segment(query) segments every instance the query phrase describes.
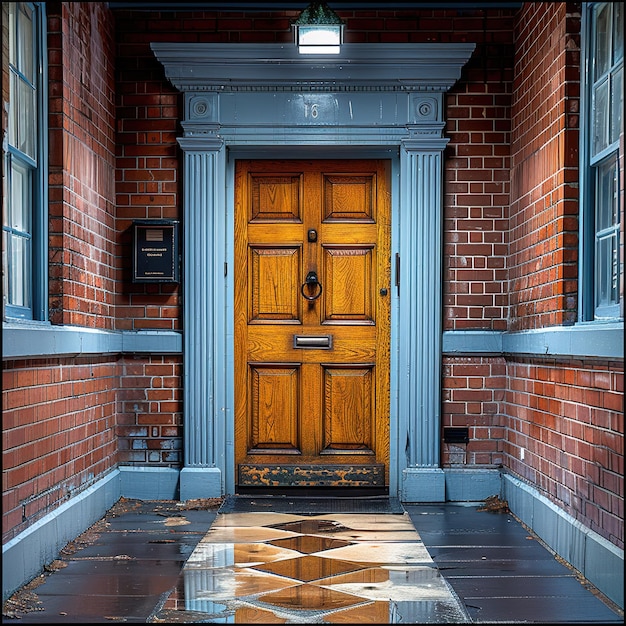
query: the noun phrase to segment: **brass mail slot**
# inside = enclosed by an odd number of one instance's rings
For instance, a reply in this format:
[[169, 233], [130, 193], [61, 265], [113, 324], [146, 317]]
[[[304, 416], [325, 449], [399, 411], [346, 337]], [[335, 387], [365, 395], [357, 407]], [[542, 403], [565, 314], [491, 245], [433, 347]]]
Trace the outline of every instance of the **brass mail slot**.
[[332, 335], [316, 336], [310, 336], [294, 335], [294, 339], [293, 348], [329, 349], [332, 349]]

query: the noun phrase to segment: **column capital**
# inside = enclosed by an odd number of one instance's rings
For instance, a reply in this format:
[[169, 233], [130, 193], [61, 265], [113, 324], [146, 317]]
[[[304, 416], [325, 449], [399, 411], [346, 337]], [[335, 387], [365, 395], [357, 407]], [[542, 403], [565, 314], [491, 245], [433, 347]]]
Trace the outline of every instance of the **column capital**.
[[401, 140], [401, 144], [405, 151], [409, 153], [442, 153], [450, 139], [439, 136], [434, 132], [430, 132], [426, 129], [414, 129], [407, 126], [410, 136]]
[[177, 140], [182, 150], [187, 153], [196, 152], [202, 153], [213, 152], [219, 152], [222, 148], [224, 144], [224, 139], [217, 135], [217, 128], [209, 131], [204, 125], [202, 131], [195, 130], [193, 136], [189, 136], [179, 137]]

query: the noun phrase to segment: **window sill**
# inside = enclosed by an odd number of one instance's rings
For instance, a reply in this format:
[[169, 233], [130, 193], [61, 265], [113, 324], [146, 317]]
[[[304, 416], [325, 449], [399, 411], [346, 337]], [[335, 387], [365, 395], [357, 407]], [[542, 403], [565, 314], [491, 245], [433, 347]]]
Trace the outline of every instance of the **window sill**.
[[594, 322], [582, 323], [571, 326], [563, 326], [507, 333], [506, 332], [474, 330], [460, 331], [447, 331], [443, 333], [443, 353], [449, 355], [459, 355], [476, 354], [496, 356], [510, 355], [551, 356], [566, 356], [570, 357], [620, 359], [624, 359], [624, 322], [614, 320], [610, 322]]
[[8, 322], [4, 321], [3, 326], [3, 360], [16, 359], [74, 356], [97, 354], [142, 353], [169, 354], [180, 354], [182, 350], [182, 333], [175, 331], [110, 331], [71, 326], [54, 326], [47, 322], [14, 321]]

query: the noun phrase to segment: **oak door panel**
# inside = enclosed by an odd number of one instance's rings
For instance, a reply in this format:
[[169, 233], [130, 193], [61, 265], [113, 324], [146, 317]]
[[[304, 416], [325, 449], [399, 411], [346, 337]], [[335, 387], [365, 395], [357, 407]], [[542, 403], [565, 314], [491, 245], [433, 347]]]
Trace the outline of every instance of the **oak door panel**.
[[238, 161], [235, 166], [235, 457], [238, 486], [385, 486], [388, 480], [389, 432], [390, 204], [388, 162], [367, 160], [325, 161]]
[[248, 450], [257, 454], [300, 454], [300, 436], [298, 419], [297, 421], [300, 377], [300, 367], [289, 364], [258, 364], [250, 363], [250, 378], [249, 399], [251, 408], [250, 415]]

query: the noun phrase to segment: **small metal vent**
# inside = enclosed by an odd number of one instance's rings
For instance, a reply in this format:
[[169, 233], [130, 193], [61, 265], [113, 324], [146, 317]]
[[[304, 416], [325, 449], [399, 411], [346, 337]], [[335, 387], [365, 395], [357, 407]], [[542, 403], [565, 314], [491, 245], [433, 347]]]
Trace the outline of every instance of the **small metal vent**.
[[444, 443], [469, 443], [469, 429], [466, 427], [458, 427], [456, 428], [444, 428]]

